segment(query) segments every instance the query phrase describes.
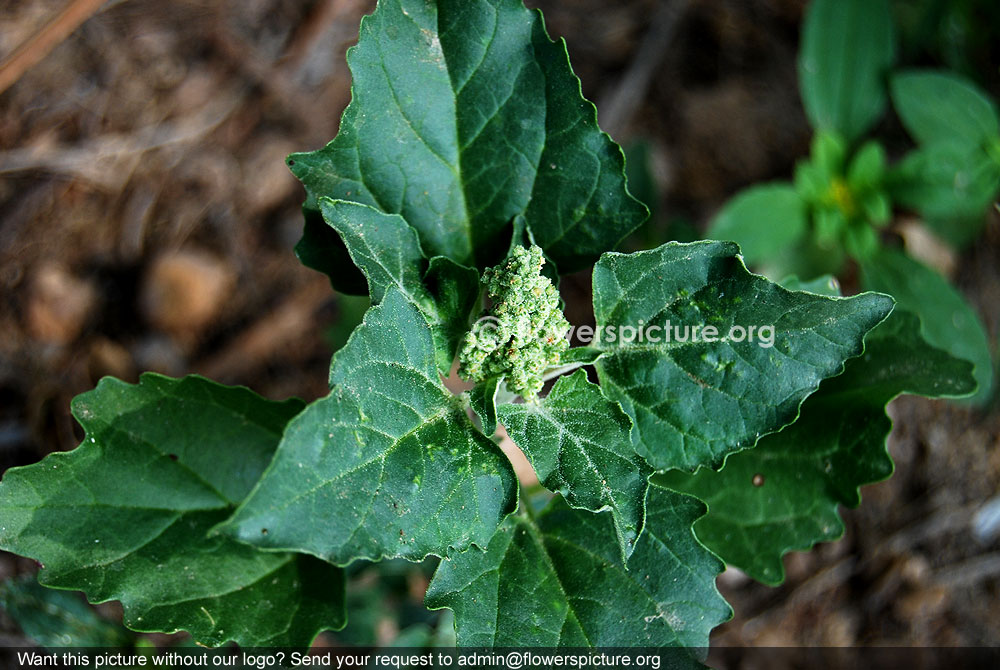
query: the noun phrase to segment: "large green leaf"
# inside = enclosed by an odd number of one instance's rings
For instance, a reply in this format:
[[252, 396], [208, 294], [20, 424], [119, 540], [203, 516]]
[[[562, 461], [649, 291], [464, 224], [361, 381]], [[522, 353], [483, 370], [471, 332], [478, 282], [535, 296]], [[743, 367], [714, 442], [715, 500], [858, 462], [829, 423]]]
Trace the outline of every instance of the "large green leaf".
[[808, 549], [818, 542], [836, 539], [843, 533], [843, 525], [837, 511], [838, 505], [857, 506], [860, 502], [859, 486], [887, 478], [894, 468], [885, 446], [892, 425], [884, 406], [898, 394], [909, 393], [933, 397], [952, 397], [970, 394], [975, 388], [971, 365], [927, 344], [919, 335], [919, 321], [913, 314], [897, 311], [867, 335], [865, 354], [848, 362], [844, 374], [824, 381], [819, 390], [804, 402], [799, 420], [781, 431], [763, 438], [754, 449], [730, 455], [720, 472], [702, 468], [692, 475], [675, 471], [656, 477], [661, 484], [697, 496], [709, 505], [709, 513], [694, 524], [699, 539], [727, 563], [768, 584], [778, 584], [785, 578], [781, 558], [787, 551]]
[[891, 93], [896, 110], [907, 129], [919, 144], [956, 141], [973, 147], [981, 145], [1000, 136], [1000, 118], [995, 104], [971, 82], [953, 73], [915, 70], [896, 74], [891, 81]]
[[865, 288], [884, 292], [893, 296], [901, 309], [913, 312], [920, 317], [923, 335], [927, 342], [958, 358], [973, 362], [975, 368], [974, 374], [978, 387], [974, 402], [986, 402], [992, 395], [993, 369], [988, 338], [982, 322], [960, 293], [938, 273], [900, 251], [886, 247], [869, 261], [861, 265], [861, 281]]
[[375, 12], [362, 21], [358, 45], [347, 54], [353, 78], [353, 100], [343, 115], [338, 136], [323, 150], [290, 156], [288, 164], [307, 189], [306, 211], [317, 210], [320, 197], [356, 201], [402, 217], [417, 230], [427, 255], [444, 255], [461, 264], [484, 266], [496, 261], [514, 216], [523, 215], [534, 238], [564, 272], [580, 268], [617, 243], [647, 217], [645, 207], [626, 192], [622, 151], [597, 127], [595, 107], [582, 97], [579, 82], [570, 68], [564, 43], [549, 40], [539, 13], [526, 10], [520, 0], [381, 0]]
[[807, 206], [795, 188], [786, 182], [756, 186], [743, 191], [730, 200], [715, 217], [708, 231], [708, 238], [733, 241], [738, 244], [747, 263], [756, 264], [767, 260], [796, 243], [808, 229]]
[[610, 508], [623, 557], [631, 554], [643, 524], [643, 504], [651, 470], [633, 450], [630, 437], [631, 421], [616, 402], [607, 399], [598, 386], [589, 382], [585, 371], [579, 370], [572, 375], [560, 378], [547, 396], [534, 402], [499, 405], [498, 414], [510, 437], [527, 456], [543, 485], [562, 494], [570, 506], [595, 512]]
[[34, 576], [29, 575], [0, 582], [0, 609], [16, 622], [25, 636], [40, 646], [52, 648], [65, 647], [129, 647], [134, 643], [133, 636], [120, 625], [100, 617], [95, 610], [84, 601], [79, 593], [47, 588], [38, 584]]
[[605, 540], [614, 532], [610, 515], [570, 509], [558, 496], [535, 520], [521, 515], [509, 517], [484, 552], [474, 549], [442, 561], [427, 592], [426, 603], [432, 609], [446, 607], [454, 610], [459, 646], [613, 646], [688, 647], [695, 651], [707, 647], [710, 630], [729, 618], [731, 611], [713, 583], [723, 564], [696, 541], [690, 526], [704, 511], [703, 504], [691, 497], [651, 485], [646, 500], [646, 525], [625, 568], [616, 547]]
[[859, 138], [884, 112], [886, 101], [886, 76], [895, 59], [895, 38], [892, 20], [887, 0], [812, 0], [807, 11], [798, 62], [799, 80], [805, 110], [815, 129], [839, 132], [849, 143]]
[[388, 290], [395, 288], [419, 309], [432, 328], [439, 369], [446, 373], [450, 370], [460, 338], [467, 332], [469, 315], [478, 300], [480, 291], [478, 275], [475, 270], [458, 265], [444, 257], [436, 257], [431, 264], [424, 254], [415, 230], [398, 215], [385, 213], [366, 205], [321, 198], [320, 207], [325, 219], [340, 235], [355, 264], [367, 278], [371, 300], [375, 304], [381, 301]]
[[[593, 277], [595, 316], [599, 331], [647, 328], [645, 339], [601, 341], [606, 353], [596, 364], [604, 393], [619, 402], [634, 421], [633, 440], [636, 450], [657, 470], [719, 465], [728, 453], [753, 446], [759, 437], [777, 430], [795, 420], [801, 403], [824, 379], [842, 372], [844, 360], [862, 353], [863, 336], [892, 310], [892, 299], [871, 293], [844, 299], [790, 291], [746, 271], [735, 244], [709, 241], [689, 244], [669, 243], [653, 250], [629, 254], [607, 254], [596, 264]], [[710, 342], [704, 334], [695, 338], [693, 328], [716, 327], [718, 341]], [[757, 338], [749, 338], [749, 328], [754, 327]]]
[[195, 376], [178, 380], [147, 373], [136, 386], [108, 378], [73, 401], [73, 412], [87, 433], [82, 445], [71, 452], [54, 453], [35, 465], [8, 470], [0, 486], [0, 548], [34, 558], [44, 565], [38, 577], [45, 586], [83, 590], [92, 601], [121, 600], [127, 627], [142, 631], [188, 631], [201, 643], [217, 646], [231, 639], [242, 645], [306, 646], [320, 630], [344, 626], [343, 571], [312, 558], [283, 553], [266, 553], [210, 532], [243, 499], [270, 461], [286, 423], [303, 408], [301, 401], [272, 402], [242, 388], [225, 387]]
[[516, 507], [516, 479], [512, 468], [497, 446], [472, 426], [459, 399], [444, 389], [436, 368], [431, 329], [417, 308], [393, 287], [376, 307], [372, 307], [346, 346], [335, 355], [331, 369], [332, 394], [312, 404], [289, 425], [272, 464], [254, 491], [222, 529], [242, 540], [266, 548], [305, 552], [344, 566], [359, 557], [374, 560], [397, 557], [419, 560], [431, 554], [445, 556], [451, 548], [465, 549], [472, 543], [485, 547], [502, 519]]

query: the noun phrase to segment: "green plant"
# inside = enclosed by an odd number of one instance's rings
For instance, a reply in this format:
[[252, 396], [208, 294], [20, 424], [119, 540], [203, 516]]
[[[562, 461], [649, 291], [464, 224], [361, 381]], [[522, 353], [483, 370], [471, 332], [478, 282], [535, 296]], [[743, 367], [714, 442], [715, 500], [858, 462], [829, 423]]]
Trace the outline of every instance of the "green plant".
[[[298, 253], [328, 270], [337, 287], [353, 283], [345, 268], [359, 268], [373, 305], [330, 365], [330, 394], [306, 406], [298, 400], [278, 402], [194, 376], [178, 380], [147, 373], [136, 386], [107, 378], [72, 403], [86, 436], [79, 448], [6, 473], [0, 486], [0, 546], [44, 563], [38, 579], [49, 587], [83, 590], [92, 601], [122, 600], [126, 626], [139, 631], [187, 630], [202, 644], [307, 645], [319, 631], [345, 626], [345, 567], [360, 561], [441, 559], [425, 599], [430, 609], [451, 608], [459, 645], [678, 646], [705, 648], [711, 629], [731, 616], [714, 583], [726, 561], [767, 582], [780, 579], [780, 555], [839, 535], [838, 503], [856, 505], [859, 485], [888, 476], [886, 401], [903, 391], [943, 397], [972, 393], [971, 366], [923, 343], [912, 318], [893, 314], [890, 297], [872, 292], [848, 298], [831, 295], [830, 282], [784, 287], [747, 272], [735, 243], [672, 243], [630, 255], [606, 251], [644, 220], [646, 208], [627, 193], [622, 151], [597, 127], [595, 108], [582, 97], [563, 44], [548, 39], [539, 13], [526, 10], [519, 0], [381, 0], [349, 55], [355, 86], [337, 138], [320, 151], [290, 156], [288, 163], [307, 188], [307, 229]], [[566, 325], [552, 279], [593, 262], [594, 327], [574, 331], [588, 345], [568, 348], [558, 342]], [[500, 423], [528, 457], [544, 488], [524, 492], [495, 440]], [[441, 382], [457, 358], [476, 386], [456, 395]], [[484, 315], [501, 328], [484, 342], [480, 307], [482, 275], [493, 298]], [[718, 531], [739, 518], [767, 533]], [[809, 463], [808, 482], [788, 473]], [[754, 516], [732, 515], [726, 504], [754, 511]], [[549, 393], [538, 395], [540, 381], [552, 379]], [[352, 265], [330, 261], [343, 252]]]
[[86, 647], [135, 647], [136, 636], [119, 625], [102, 618], [80, 598], [77, 594], [45, 588], [29, 575], [0, 582], [0, 606], [9, 617], [17, 622], [25, 636], [42, 646], [58, 648], [63, 646]]
[[[862, 289], [886, 292], [896, 298], [899, 308], [919, 314], [926, 341], [974, 364], [981, 403], [991, 397], [993, 369], [986, 332], [976, 313], [941, 275], [887, 242], [885, 233], [897, 209], [915, 211], [938, 237], [958, 248], [976, 238], [1000, 190], [1000, 120], [995, 103], [972, 83], [951, 72], [911, 70], [889, 74], [896, 57], [894, 30], [887, 0], [814, 0], [809, 7], [803, 31], [799, 68], [800, 88], [807, 116], [816, 130], [810, 158], [796, 166], [793, 184], [781, 182], [754, 186], [736, 195], [717, 215], [708, 231], [711, 238], [738, 241], [746, 259], [776, 279], [793, 274], [807, 279], [827, 273], [841, 274], [848, 258], [859, 264]], [[884, 113], [888, 97], [918, 147], [892, 166], [881, 142], [861, 139]]]

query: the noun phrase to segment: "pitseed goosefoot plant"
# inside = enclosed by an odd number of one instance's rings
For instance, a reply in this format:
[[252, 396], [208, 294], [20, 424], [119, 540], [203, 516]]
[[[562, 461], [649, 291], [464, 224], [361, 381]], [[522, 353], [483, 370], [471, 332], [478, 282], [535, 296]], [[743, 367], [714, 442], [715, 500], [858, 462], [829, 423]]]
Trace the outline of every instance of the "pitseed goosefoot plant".
[[[896, 62], [895, 31], [888, 0], [813, 0], [807, 9], [799, 57], [799, 83], [806, 114], [815, 129], [811, 157], [797, 164], [793, 181], [755, 185], [739, 193], [719, 212], [708, 231], [711, 237], [739, 242], [746, 261], [777, 280], [793, 274], [807, 280], [826, 273], [843, 273], [848, 259], [857, 264], [862, 288], [891, 294], [901, 308], [919, 315], [927, 342], [973, 364], [979, 389], [974, 401], [983, 404], [992, 398], [993, 366], [987, 332], [976, 312], [943, 276], [900, 249], [889, 234], [895, 213], [913, 212], [942, 243], [961, 249], [977, 237], [1000, 192], [1000, 115], [993, 100], [973, 83], [953, 72], [917, 69], [891, 72]], [[861, 139], [884, 114], [890, 97], [901, 122], [918, 146], [892, 165], [882, 142]]]
[[[563, 43], [548, 38], [540, 16], [515, 0], [381, 0], [348, 56], [354, 83], [338, 136], [323, 150], [290, 156], [288, 164], [306, 187], [306, 230], [299, 257], [328, 271], [335, 287], [348, 288], [363, 276], [373, 306], [329, 367], [330, 394], [312, 403], [270, 400], [196, 376], [176, 379], [146, 373], [136, 385], [106, 378], [71, 405], [86, 434], [79, 448], [6, 473], [0, 485], [0, 547], [40, 561], [38, 580], [49, 587], [82, 590], [91, 601], [121, 600], [126, 625], [138, 631], [188, 631], [201, 644], [307, 646], [319, 631], [346, 625], [344, 567], [356, 561], [441, 559], [426, 595], [427, 607], [453, 609], [459, 645], [688, 646], [696, 656], [731, 613], [714, 580], [728, 563], [769, 584], [782, 581], [781, 555], [835, 538], [843, 531], [836, 507], [859, 503], [858, 486], [890, 475], [885, 404], [899, 393], [954, 397], [974, 391], [971, 366], [923, 342], [914, 316], [893, 312], [893, 299], [875, 292], [840, 298], [830, 281], [782, 286], [747, 271], [735, 243], [706, 241], [625, 254], [607, 251], [645, 219], [647, 210], [626, 189], [622, 151], [597, 126], [595, 108], [582, 97]], [[773, 347], [740, 338], [670, 340], [602, 338], [583, 348], [524, 334], [566, 327], [555, 285], [560, 273], [592, 265], [595, 326], [605, 333], [664, 323], [713, 326], [721, 333], [772, 325]], [[494, 438], [500, 424], [530, 461], [548, 494], [526, 496]], [[457, 396], [441, 382], [456, 362], [475, 387]], [[491, 335], [471, 324], [481, 311], [481, 275], [489, 288]]]

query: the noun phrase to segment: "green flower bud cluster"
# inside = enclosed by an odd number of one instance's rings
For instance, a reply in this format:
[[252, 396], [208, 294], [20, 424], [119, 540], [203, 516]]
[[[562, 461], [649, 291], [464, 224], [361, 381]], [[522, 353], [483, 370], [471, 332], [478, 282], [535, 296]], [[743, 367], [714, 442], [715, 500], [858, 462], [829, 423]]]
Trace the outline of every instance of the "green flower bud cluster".
[[856, 258], [865, 258], [879, 248], [878, 229], [885, 227], [892, 220], [891, 203], [885, 183], [888, 167], [884, 149], [877, 142], [867, 142], [850, 158], [848, 144], [834, 132], [822, 131], [814, 137], [810, 160], [797, 164], [795, 174], [795, 187], [802, 199], [811, 208], [815, 237], [821, 248], [830, 248], [841, 244], [850, 255]]
[[546, 369], [559, 364], [561, 352], [569, 347], [565, 336], [570, 326], [560, 310], [558, 293], [550, 280], [541, 274], [544, 259], [540, 248], [534, 245], [529, 249], [516, 247], [506, 261], [485, 271], [483, 278], [493, 308], [478, 320], [465, 338], [459, 353], [459, 375], [466, 379], [478, 381], [501, 376], [505, 377], [508, 389], [528, 400], [536, 397], [544, 385], [543, 374]]

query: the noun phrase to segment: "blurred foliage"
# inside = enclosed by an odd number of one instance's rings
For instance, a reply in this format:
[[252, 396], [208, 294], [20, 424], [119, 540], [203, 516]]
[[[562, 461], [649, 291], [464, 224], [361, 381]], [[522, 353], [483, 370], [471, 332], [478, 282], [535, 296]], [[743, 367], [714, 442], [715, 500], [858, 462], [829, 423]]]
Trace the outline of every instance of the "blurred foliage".
[[997, 28], [1000, 24], [1000, 4], [993, 0], [893, 0], [892, 9], [898, 29], [903, 61], [908, 63], [931, 62], [941, 64], [983, 85], [994, 86], [1000, 83], [1000, 43], [997, 39]]
[[[983, 404], [992, 396], [993, 366], [985, 325], [965, 300], [936, 270], [895, 250], [894, 215], [914, 211], [935, 235], [958, 250], [980, 235], [991, 207], [1000, 192], [1000, 117], [995, 102], [977, 84], [954, 72], [920, 69], [891, 73], [897, 62], [896, 43], [899, 30], [893, 23], [889, 0], [815, 0], [809, 5], [803, 26], [798, 65], [800, 91], [814, 134], [810, 157], [796, 164], [793, 183], [775, 182], [752, 186], [737, 194], [716, 214], [707, 236], [739, 242], [747, 261], [776, 280], [792, 274], [807, 280], [826, 273], [854, 276], [860, 268], [861, 289], [886, 292], [920, 317], [926, 341], [974, 364], [979, 388], [975, 401]], [[889, 99], [916, 147], [894, 164], [881, 140], [865, 137], [885, 114]], [[968, 1], [923, 8], [957, 16], [960, 8], [973, 12]], [[988, 13], [985, 30], [1000, 28], [1000, 12]]]
[[94, 647], [127, 648], [134, 646], [137, 636], [121, 625], [102, 618], [85, 600], [80, 592], [57, 590], [41, 586], [32, 574], [0, 582], [0, 607], [18, 624], [25, 636], [41, 646], [49, 648], [70, 647]]

